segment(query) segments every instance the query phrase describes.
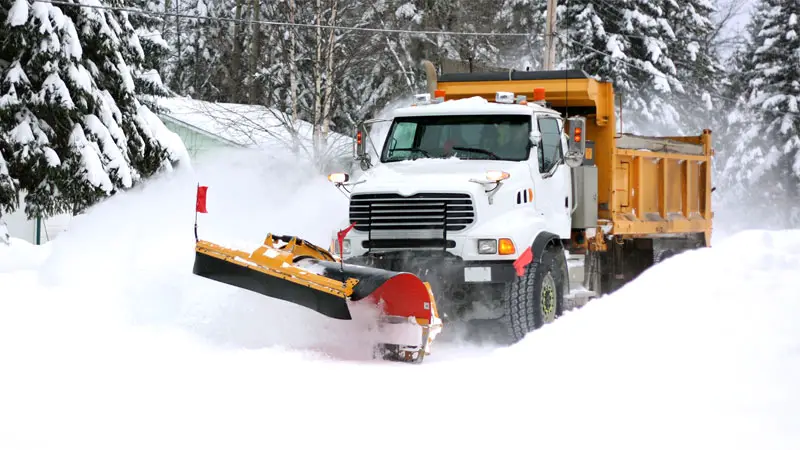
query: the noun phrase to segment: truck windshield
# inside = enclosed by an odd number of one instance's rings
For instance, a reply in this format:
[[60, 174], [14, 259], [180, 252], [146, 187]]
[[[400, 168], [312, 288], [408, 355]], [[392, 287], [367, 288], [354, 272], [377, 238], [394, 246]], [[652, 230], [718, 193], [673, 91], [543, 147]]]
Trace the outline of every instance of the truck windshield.
[[385, 143], [381, 161], [388, 162], [422, 158], [444, 158], [455, 157], [463, 159], [491, 159], [520, 161], [528, 159], [530, 148], [531, 117], [526, 115], [456, 115], [444, 116], [399, 117], [394, 120]]

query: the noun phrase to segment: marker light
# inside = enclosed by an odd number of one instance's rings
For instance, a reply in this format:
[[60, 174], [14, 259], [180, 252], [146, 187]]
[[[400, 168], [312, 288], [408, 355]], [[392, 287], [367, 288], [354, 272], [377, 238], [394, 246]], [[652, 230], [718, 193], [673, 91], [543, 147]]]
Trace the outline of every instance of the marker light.
[[414, 99], [415, 104], [429, 104], [430, 102], [431, 97], [429, 93], [425, 93], [421, 94], [415, 94]]
[[495, 101], [498, 103], [502, 103], [513, 104], [515, 98], [513, 93], [511, 92], [505, 92], [499, 91], [497, 92], [496, 93], [496, 97]]
[[574, 141], [577, 142], [581, 142], [582, 138], [582, 129], [579, 127], [574, 129]]
[[515, 253], [515, 247], [513, 243], [510, 239], [506, 238], [501, 238], [499, 241], [499, 255], [511, 255]]
[[544, 88], [534, 88], [533, 99], [533, 101], [538, 102], [543, 102], [545, 99], [545, 94], [546, 92]]
[[434, 98], [445, 98], [446, 92], [446, 91], [438, 89], [434, 91]]
[[510, 174], [506, 172], [502, 171], [494, 170], [490, 170], [486, 172], [486, 177], [489, 181], [498, 182], [509, 178]]
[[345, 173], [333, 173], [328, 176], [329, 181], [333, 182], [334, 183], [344, 183], [348, 181], [349, 179], [349, 175]]
[[359, 131], [357, 133], [356, 139], [357, 137], [357, 143], [358, 145], [362, 144], [362, 133], [363, 132]]

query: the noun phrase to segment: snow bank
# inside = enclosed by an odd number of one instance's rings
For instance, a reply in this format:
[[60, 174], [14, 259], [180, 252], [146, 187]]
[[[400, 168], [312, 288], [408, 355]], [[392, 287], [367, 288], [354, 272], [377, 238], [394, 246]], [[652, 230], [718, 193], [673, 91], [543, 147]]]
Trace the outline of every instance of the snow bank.
[[434, 355], [420, 366], [366, 360], [370, 333], [295, 306], [191, 276], [195, 183], [208, 184], [208, 215], [200, 215], [200, 237], [258, 246], [267, 231], [296, 234], [323, 245], [347, 211], [345, 198], [310, 168], [299, 168], [260, 153], [233, 152], [217, 160], [195, 162], [195, 175], [179, 171], [93, 208], [51, 244], [51, 254], [37, 272], [0, 273], [0, 424], [0, 449], [320, 448], [338, 444], [351, 448], [462, 448], [535, 446], [550, 449], [793, 449], [800, 440], [800, 394], [797, 381], [800, 377], [800, 298], [795, 280], [800, 270], [800, 231], [753, 231], [736, 234], [710, 248], [669, 258], [615, 294], [597, 300], [507, 348], [434, 346]]
[[[49, 243], [41, 245], [35, 245], [22, 239], [10, 237], [10, 245], [0, 244], [0, 273], [29, 270], [38, 268], [48, 257], [51, 248]], [[2, 295], [2, 290], [0, 286], [0, 295]]]

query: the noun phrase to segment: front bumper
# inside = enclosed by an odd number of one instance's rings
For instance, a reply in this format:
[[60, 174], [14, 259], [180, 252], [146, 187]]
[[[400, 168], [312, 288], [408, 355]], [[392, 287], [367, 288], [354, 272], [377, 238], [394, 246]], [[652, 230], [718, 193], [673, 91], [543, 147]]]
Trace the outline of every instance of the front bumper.
[[448, 253], [426, 253], [410, 251], [395, 252], [363, 255], [344, 259], [347, 263], [381, 268], [387, 270], [412, 273], [427, 281], [435, 280], [446, 285], [481, 284], [492, 284], [505, 283], [513, 280], [517, 276], [511, 260], [498, 261], [466, 261], [459, 257]]

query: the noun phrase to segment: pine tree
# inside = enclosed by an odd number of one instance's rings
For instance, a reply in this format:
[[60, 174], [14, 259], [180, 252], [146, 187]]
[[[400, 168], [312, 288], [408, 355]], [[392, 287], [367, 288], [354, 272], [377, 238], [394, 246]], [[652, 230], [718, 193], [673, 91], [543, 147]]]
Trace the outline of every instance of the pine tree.
[[665, 15], [665, 0], [622, 0], [612, 3], [606, 0], [575, 0], [569, 2], [568, 8], [559, 8], [560, 23], [567, 30], [562, 32], [562, 58], [564, 66], [583, 69], [590, 74], [613, 82], [617, 93], [622, 95], [622, 104], [626, 119], [624, 131], [647, 134], [660, 134], [666, 129], [672, 129], [680, 120], [680, 115], [674, 101], [674, 93], [684, 93], [683, 84], [678, 79], [676, 65], [673, 59], [677, 38], [672, 25]]
[[8, 146], [3, 140], [0, 140], [0, 244], [9, 244], [8, 234], [5, 222], [3, 218], [4, 213], [12, 211], [18, 207], [18, 191], [16, 181], [10, 177], [4, 155], [10, 153]]
[[[134, 71], [133, 75], [140, 101], [151, 109], [156, 109], [156, 103], [151, 100], [152, 96], [169, 96], [170, 92], [160, 75], [165, 68], [168, 56], [171, 48], [162, 35], [161, 30], [165, 25], [164, 19], [158, 15], [132, 14], [128, 17], [131, 24], [134, 28], [141, 46], [142, 53], [136, 56], [142, 59], [141, 68]], [[128, 0], [129, 7], [152, 13], [160, 12], [160, 5], [154, 0]]]
[[774, 222], [785, 227], [800, 226], [800, 105], [800, 24], [800, 3], [790, 0], [762, 0], [757, 7], [750, 32], [750, 43], [743, 55], [748, 71], [742, 73], [743, 81], [747, 81], [731, 121], [743, 131], [724, 169], [727, 184], [736, 187], [743, 200], [750, 202], [754, 210], [759, 210], [762, 218], [773, 218]]
[[544, 34], [546, 30], [546, 12], [547, 0], [505, 0], [499, 8], [493, 19], [498, 32], [517, 33], [528, 33], [529, 37], [510, 37], [502, 38], [499, 43], [501, 59], [498, 61], [498, 65], [522, 70], [541, 70], [544, 64], [543, 58], [545, 46]]
[[[8, 12], [2, 31], [5, 38], [0, 49], [0, 59], [11, 62], [4, 70], [0, 79], [0, 141], [5, 141], [7, 169], [11, 178], [17, 180], [18, 189], [26, 193], [26, 212], [29, 217], [52, 215], [70, 210], [70, 201], [66, 198], [68, 178], [61, 165], [81, 160], [81, 154], [69, 144], [72, 123], [79, 118], [79, 111], [66, 83], [72, 84], [77, 88], [84, 88], [86, 68], [75, 64], [81, 57], [81, 49], [73, 23], [65, 18], [60, 9], [44, 3], [30, 4], [25, 0], [5, 0], [1, 9]], [[103, 182], [95, 179], [95, 188]], [[16, 209], [13, 205], [5, 204], [7, 208]]]
[[675, 40], [670, 45], [669, 49], [675, 69], [677, 79], [684, 81], [679, 92], [671, 99], [680, 114], [673, 132], [683, 134], [700, 134], [703, 128], [717, 129], [722, 113], [721, 105], [717, 103], [720, 96], [722, 79], [726, 75], [725, 69], [719, 61], [715, 44], [712, 39], [715, 29], [711, 17], [714, 9], [708, 0], [666, 0], [664, 15], [674, 30]]
[[28, 217], [45, 217], [60, 213], [78, 213], [109, 195], [132, 186], [141, 180], [186, 158], [180, 149], [171, 152], [155, 136], [149, 121], [152, 117], [150, 111], [138, 102], [134, 74], [142, 69], [144, 53], [126, 13], [91, 8], [63, 7], [37, 2], [30, 4], [25, 0], [0, 0], [8, 19], [1, 23], [0, 59], [11, 62], [2, 70], [0, 81], [0, 141], [7, 141], [4, 153], [10, 178], [18, 181], [18, 189], [25, 192], [25, 211]]
[[[7, 230], [3, 217], [4, 213], [12, 212], [19, 206], [18, 187], [17, 179], [11, 178], [6, 160], [13, 156], [12, 147], [7, 140], [2, 138], [5, 134], [5, 124], [14, 118], [8, 115], [9, 105], [14, 101], [13, 97], [2, 96], [0, 99], [0, 244], [9, 242]], [[7, 9], [5, 4], [0, 3], [0, 23], [6, 23], [8, 18], [9, 9]], [[9, 62], [0, 57], [0, 73], [5, 73], [8, 67]]]
[[221, 25], [217, 22], [205, 19], [215, 17], [214, 12], [210, 11], [205, 0], [187, 0], [179, 2], [172, 0], [172, 12], [183, 15], [196, 16], [201, 18], [187, 17], [171, 17], [168, 32], [168, 43], [173, 50], [169, 73], [169, 86], [176, 93], [202, 99], [206, 99], [217, 93], [219, 87], [210, 82], [210, 76], [215, 68], [213, 56], [219, 54], [220, 49], [208, 44], [207, 39], [210, 34], [210, 30]]

